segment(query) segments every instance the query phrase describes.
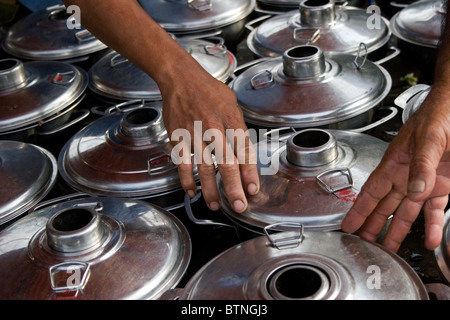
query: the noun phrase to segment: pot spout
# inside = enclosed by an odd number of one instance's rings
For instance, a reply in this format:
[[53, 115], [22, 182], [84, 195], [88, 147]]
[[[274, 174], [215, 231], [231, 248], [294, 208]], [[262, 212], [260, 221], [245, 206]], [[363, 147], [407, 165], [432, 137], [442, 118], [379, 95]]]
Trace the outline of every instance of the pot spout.
[[293, 165], [305, 167], [313, 167], [325, 165], [330, 163], [336, 159], [338, 155], [336, 138], [327, 131], [318, 129], [305, 129], [290, 137], [287, 143], [287, 151], [286, 156], [288, 161]]
[[300, 3], [299, 9], [300, 11], [300, 20], [302, 24], [307, 26], [314, 27], [328, 26], [334, 23], [336, 15], [335, 12], [335, 6], [333, 2], [329, 0], [305, 0]]
[[325, 72], [326, 68], [325, 58], [322, 50], [315, 46], [306, 45], [304, 46], [297, 46], [285, 51], [283, 55], [283, 71], [286, 76], [299, 79], [304, 79], [313, 78], [319, 76]]

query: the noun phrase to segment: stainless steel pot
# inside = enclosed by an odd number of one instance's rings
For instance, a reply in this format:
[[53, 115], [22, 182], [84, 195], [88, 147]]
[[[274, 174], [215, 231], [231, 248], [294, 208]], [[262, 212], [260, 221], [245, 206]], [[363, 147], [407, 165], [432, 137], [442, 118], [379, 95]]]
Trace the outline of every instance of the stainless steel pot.
[[270, 225], [265, 229], [266, 235], [249, 240], [235, 246], [220, 254], [205, 265], [191, 278], [180, 295], [179, 300], [358, 300], [428, 300], [427, 291], [415, 271], [398, 256], [379, 245], [365, 241], [356, 236], [339, 232], [303, 231], [300, 225], [289, 225], [286, 231], [274, 233]]
[[62, 60], [66, 62], [80, 62], [88, 59], [90, 55], [97, 53], [107, 48], [104, 44], [94, 37], [89, 31], [82, 27], [69, 29], [67, 25], [67, 20], [70, 16], [66, 11], [65, 6], [59, 5], [34, 12], [15, 23], [8, 31], [2, 44], [4, 51], [15, 57], [25, 60]]
[[[134, 101], [130, 101], [111, 108], [110, 114], [103, 116], [92, 122], [78, 132], [65, 144], [60, 153], [58, 159], [59, 172], [63, 178], [73, 189], [93, 195], [151, 199], [162, 198], [168, 202], [173, 202], [175, 192], [182, 191], [181, 185], [176, 165], [171, 160], [171, 154], [172, 146], [162, 120], [162, 107]], [[165, 207], [167, 204], [159, 204]], [[194, 172], [196, 178], [198, 173]]]
[[414, 45], [432, 48], [437, 48], [441, 37], [442, 25], [443, 20], [446, 14], [445, 1], [441, 0], [427, 0], [423, 1], [417, 1], [407, 6], [394, 15], [390, 20], [390, 27], [394, 35], [401, 40], [414, 44]]
[[74, 120], [68, 122], [71, 114], [83, 99], [88, 81], [88, 76], [81, 68], [65, 62], [57, 61], [41, 61], [23, 62], [17, 59], [5, 59], [0, 61], [0, 103], [2, 107], [0, 111], [0, 139], [15, 140], [23, 141], [33, 134], [49, 134], [59, 131], [82, 120], [90, 113], [86, 110]]
[[277, 128], [289, 126], [297, 128], [316, 127], [336, 128], [349, 130], [365, 126], [371, 123], [371, 110], [382, 105], [392, 86], [392, 81], [388, 72], [382, 67], [366, 59], [366, 55], [362, 52], [358, 55], [342, 54], [329, 56], [318, 47], [310, 45], [294, 47], [285, 51], [282, 57], [264, 59], [240, 74], [229, 84], [236, 94], [246, 122], [259, 126]]
[[0, 140], [0, 180], [3, 184], [0, 190], [0, 225], [3, 225], [21, 216], [45, 197], [52, 189], [55, 184], [58, 174], [56, 158], [49, 152], [45, 149], [35, 145], [22, 142], [5, 140]]
[[354, 54], [358, 52], [360, 43], [365, 43], [369, 53], [373, 52], [386, 44], [390, 37], [389, 22], [380, 15], [379, 26], [370, 29], [367, 25], [370, 15], [364, 9], [353, 7], [339, 6], [330, 0], [305, 0], [300, 3], [299, 9], [271, 17], [254, 29], [253, 24], [261, 21], [261, 17], [247, 24], [247, 26], [251, 31], [247, 38], [247, 44], [249, 48], [257, 57], [274, 57], [281, 56], [288, 49], [301, 45], [312, 44], [331, 54], [341, 53]]
[[194, 35], [213, 35], [220, 36], [225, 39], [225, 43], [228, 48], [234, 48], [243, 36], [245, 31], [244, 27], [248, 16], [254, 11], [256, 0], [156, 0], [138, 0], [140, 4], [147, 13], [167, 31], [177, 36]]
[[236, 213], [225, 197], [225, 190], [219, 172], [217, 176], [217, 182], [221, 199], [221, 210], [231, 221], [251, 231], [261, 234], [264, 227], [271, 224], [285, 222], [294, 222], [302, 224], [306, 229], [325, 230], [338, 230], [344, 217], [353, 204], [362, 186], [381, 159], [387, 147], [387, 143], [369, 135], [339, 130], [306, 129], [296, 133], [282, 136], [279, 140], [272, 139], [266, 141], [262, 140], [255, 146], [258, 153], [258, 171], [260, 175], [260, 192], [254, 196], [248, 196], [248, 209], [242, 213]]
[[177, 285], [184, 273], [190, 260], [191, 248], [190, 237], [182, 223], [170, 213], [160, 208], [140, 200], [106, 197], [85, 197], [81, 199], [62, 200], [57, 199], [41, 204], [40, 208], [0, 232], [0, 299], [28, 300], [73, 299], [83, 300], [157, 299], [161, 294]]
[[[119, 54], [115, 52], [111, 52], [94, 64], [89, 70], [89, 78], [90, 76], [89, 88], [95, 93], [107, 99], [122, 100], [144, 99], [149, 100], [161, 100], [161, 94], [157, 83], [145, 73]], [[216, 42], [211, 39], [202, 39], [176, 38], [177, 42], [190, 53], [195, 60], [208, 72], [217, 79], [223, 82], [227, 82], [238, 64], [236, 58], [225, 46], [222, 38], [215, 38]]]
[[397, 42], [396, 45], [403, 53], [403, 59], [417, 65], [421, 73], [421, 82], [426, 83], [432, 83], [434, 76], [434, 71], [442, 29], [446, 13], [446, 8], [443, 0], [426, 0], [424, 1], [418, 1], [410, 4], [395, 14], [390, 20], [390, 27], [394, 36], [392, 40]]

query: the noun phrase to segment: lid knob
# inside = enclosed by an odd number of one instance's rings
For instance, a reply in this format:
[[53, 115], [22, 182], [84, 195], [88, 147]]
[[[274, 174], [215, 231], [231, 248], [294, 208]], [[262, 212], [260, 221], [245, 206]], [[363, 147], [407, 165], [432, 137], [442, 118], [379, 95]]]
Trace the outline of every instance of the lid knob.
[[305, 0], [301, 2], [299, 7], [300, 11], [300, 20], [303, 25], [307, 25], [313, 27], [326, 26], [332, 24], [335, 20], [335, 6], [332, 0]]
[[290, 137], [287, 142], [286, 156], [288, 161], [293, 165], [305, 167], [314, 167], [328, 164], [336, 159], [338, 155], [336, 138], [327, 131], [319, 129], [306, 129], [295, 134]]
[[78, 206], [73, 207], [67, 210], [60, 211], [47, 222], [46, 228], [47, 242], [48, 246], [54, 250], [64, 253], [70, 253], [79, 252], [91, 248], [100, 243], [103, 235], [103, 230], [100, 221], [100, 214], [96, 211], [99, 203], [95, 203], [90, 206], [87, 204], [82, 207]]
[[120, 124], [121, 133], [128, 137], [135, 138], [144, 138], [155, 135], [164, 129], [161, 112], [154, 108], [144, 107], [142, 108], [135, 109], [125, 114], [122, 118]]
[[322, 50], [315, 46], [306, 45], [304, 46], [297, 46], [285, 51], [283, 55], [283, 71], [287, 76], [300, 79], [303, 79], [316, 77], [324, 73], [326, 69], [325, 58]]
[[24, 83], [26, 79], [26, 75], [25, 70], [23, 64], [20, 60], [16, 59], [4, 59], [0, 61], [0, 90], [4, 90], [13, 88], [18, 86]]

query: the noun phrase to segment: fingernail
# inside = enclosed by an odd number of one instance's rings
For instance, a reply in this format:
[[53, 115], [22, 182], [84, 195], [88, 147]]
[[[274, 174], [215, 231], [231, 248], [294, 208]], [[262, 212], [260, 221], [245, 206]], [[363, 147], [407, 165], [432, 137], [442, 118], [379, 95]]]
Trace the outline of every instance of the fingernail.
[[220, 207], [218, 202], [212, 202], [209, 204], [209, 208], [214, 211], [220, 210], [219, 209]]
[[252, 183], [250, 183], [247, 188], [249, 194], [253, 195], [256, 194], [257, 190], [257, 188], [256, 184]]
[[244, 201], [239, 200], [235, 200], [237, 201], [234, 201], [233, 206], [234, 210], [238, 212], [240, 212], [244, 210], [245, 206], [243, 202]]
[[188, 190], [187, 193], [189, 197], [193, 198], [195, 196], [195, 192], [192, 190]]
[[422, 193], [425, 189], [425, 182], [422, 180], [417, 180], [409, 183], [408, 187], [408, 191], [414, 193]]

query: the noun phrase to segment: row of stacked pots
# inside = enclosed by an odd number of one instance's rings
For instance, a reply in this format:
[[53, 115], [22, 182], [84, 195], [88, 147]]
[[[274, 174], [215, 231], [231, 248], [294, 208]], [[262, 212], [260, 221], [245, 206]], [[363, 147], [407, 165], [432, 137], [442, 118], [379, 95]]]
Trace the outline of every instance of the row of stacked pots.
[[[221, 210], [230, 222], [252, 231], [257, 237], [230, 249], [208, 263], [190, 280], [179, 299], [428, 299], [427, 291], [414, 271], [398, 257], [380, 246], [340, 232], [340, 224], [364, 182], [381, 159], [388, 143], [366, 134], [391, 87], [391, 76], [381, 65], [367, 58], [368, 54], [385, 46], [391, 35], [389, 24], [384, 18], [382, 28], [367, 32], [365, 10], [328, 1], [299, 1], [299, 9], [277, 15], [252, 30], [247, 39], [249, 49], [266, 47], [253, 52], [260, 58], [237, 74], [237, 59], [228, 48], [234, 47], [256, 5], [255, 1], [139, 1], [148, 12], [162, 14], [154, 17], [210, 73], [233, 89], [250, 127], [272, 129], [255, 145], [270, 161], [258, 163], [258, 169], [272, 174], [261, 175], [261, 193], [249, 198], [248, 210], [242, 214], [235, 213], [225, 198], [220, 174], [217, 179], [222, 201]], [[0, 61], [0, 135], [0, 155], [1, 179], [9, 184], [3, 190], [0, 223], [15, 221], [0, 232], [0, 299], [158, 299], [177, 286], [189, 263], [192, 244], [187, 229], [169, 210], [184, 200], [175, 164], [170, 160], [171, 145], [162, 120], [162, 101], [156, 83], [119, 54], [108, 49], [85, 30], [67, 30], [67, 15], [64, 7], [53, 7], [29, 15], [12, 27], [3, 41], [3, 49], [13, 57]], [[30, 136], [50, 135], [80, 123], [55, 156], [44, 148], [30, 142]], [[56, 183], [57, 175], [72, 189], [66, 197], [42, 202]], [[272, 37], [263, 30], [278, 31], [277, 39], [287, 32], [294, 41], [272, 51], [265, 46]], [[382, 270], [381, 290], [371, 290], [367, 285], [367, 269], [374, 264]], [[107, 107], [105, 111], [86, 107], [81, 101], [88, 90]], [[345, 48], [336, 33], [362, 30], [350, 47]], [[51, 32], [64, 33], [56, 48], [45, 47], [44, 42]], [[301, 288], [304, 277], [316, 279], [311, 288]], [[278, 130], [289, 127], [294, 133], [278, 136]], [[325, 46], [322, 41], [341, 45], [335, 51]], [[98, 116], [86, 124], [82, 122], [90, 112]], [[303, 28], [314, 36], [304, 43]], [[71, 121], [72, 111], [83, 114]], [[91, 63], [86, 71], [81, 67], [87, 60]], [[186, 211], [191, 215], [189, 201], [185, 201]], [[438, 6], [437, 1], [428, 1], [431, 8]], [[42, 37], [37, 50], [30, 49]], [[395, 115], [396, 109], [391, 107], [392, 112], [385, 122]], [[71, 277], [73, 269], [80, 279]], [[444, 265], [448, 258], [444, 251]]]

